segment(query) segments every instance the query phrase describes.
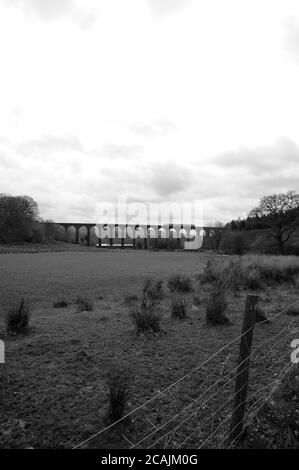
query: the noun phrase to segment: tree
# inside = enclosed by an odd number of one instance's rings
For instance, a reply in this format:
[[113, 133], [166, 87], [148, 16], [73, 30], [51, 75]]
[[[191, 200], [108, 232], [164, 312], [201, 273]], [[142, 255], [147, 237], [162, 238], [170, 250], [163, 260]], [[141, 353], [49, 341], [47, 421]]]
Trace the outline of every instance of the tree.
[[46, 240], [50, 240], [55, 239], [56, 233], [56, 227], [55, 223], [51, 220], [50, 220], [46, 219], [48, 220], [44, 220], [40, 221], [43, 223], [43, 234], [46, 239]]
[[213, 246], [217, 253], [219, 253], [220, 248], [222, 240], [226, 230], [224, 224], [221, 222], [216, 222], [211, 226], [213, 227], [210, 233]]
[[284, 252], [285, 245], [291, 237], [295, 235], [296, 229], [299, 225], [299, 195], [294, 191], [289, 191], [286, 193], [275, 194], [263, 197], [260, 201], [259, 205], [250, 212], [249, 217], [253, 217], [263, 224], [263, 226], [270, 229], [272, 236], [276, 239], [281, 254], [285, 253]]
[[30, 236], [35, 223], [39, 221], [39, 213], [37, 204], [30, 196], [13, 196], [2, 194], [0, 194], [0, 242], [21, 241]]

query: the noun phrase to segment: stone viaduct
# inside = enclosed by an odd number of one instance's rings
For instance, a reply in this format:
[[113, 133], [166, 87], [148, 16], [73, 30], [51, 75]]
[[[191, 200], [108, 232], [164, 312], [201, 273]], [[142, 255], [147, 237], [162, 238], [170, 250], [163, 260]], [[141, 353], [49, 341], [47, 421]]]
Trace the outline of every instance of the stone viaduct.
[[[87, 246], [90, 246], [92, 229], [96, 227], [103, 233], [107, 232], [106, 239], [109, 242], [104, 245], [113, 247], [115, 238], [120, 238], [120, 243], [117, 243], [118, 246], [125, 247], [125, 241], [127, 240], [128, 232], [130, 232], [130, 238], [132, 242], [132, 247], [136, 249], [136, 240], [141, 237], [144, 241], [144, 249], [148, 249], [149, 239], [156, 240], [158, 244], [158, 239], [177, 239], [177, 248], [181, 247], [180, 241], [181, 237], [185, 240], [191, 240], [194, 238], [195, 230], [195, 225], [191, 224], [186, 230], [186, 226], [178, 224], [150, 225], [144, 225], [140, 224], [134, 225], [106, 224], [58, 222], [54, 225], [63, 227], [67, 231], [71, 227], [75, 229], [75, 243], [80, 245], [80, 229], [85, 228], [88, 234], [85, 236]], [[202, 227], [200, 230], [204, 240], [207, 236], [214, 236], [215, 234], [213, 227]], [[101, 246], [103, 243], [103, 237], [98, 239], [97, 246]], [[110, 232], [112, 227], [113, 232], [112, 237]]]

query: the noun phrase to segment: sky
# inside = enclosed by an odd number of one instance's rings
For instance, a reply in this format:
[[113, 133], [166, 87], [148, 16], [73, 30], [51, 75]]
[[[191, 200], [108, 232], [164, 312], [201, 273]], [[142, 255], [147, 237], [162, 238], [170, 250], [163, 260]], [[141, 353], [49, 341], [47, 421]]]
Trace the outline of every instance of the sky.
[[299, 0], [4, 0], [0, 0], [0, 193], [31, 195], [39, 204], [40, 214], [43, 218], [63, 222], [93, 222], [98, 203], [117, 201], [118, 196], [137, 203], [164, 203], [201, 201], [205, 224], [246, 216], [263, 195], [299, 189]]

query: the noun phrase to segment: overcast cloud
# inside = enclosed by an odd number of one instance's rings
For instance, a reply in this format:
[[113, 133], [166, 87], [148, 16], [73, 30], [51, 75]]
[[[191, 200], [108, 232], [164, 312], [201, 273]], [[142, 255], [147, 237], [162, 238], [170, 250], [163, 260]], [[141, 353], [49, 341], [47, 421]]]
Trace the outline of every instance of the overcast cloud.
[[64, 18], [74, 22], [82, 28], [88, 28], [93, 26], [97, 19], [98, 13], [97, 8], [92, 6], [92, 3], [88, 0], [82, 1], [78, 0], [5, 0], [0, 0], [0, 4], [6, 7], [19, 9], [23, 14], [35, 17], [35, 16], [45, 22], [50, 22]]
[[286, 52], [290, 54], [290, 61], [295, 60], [299, 61], [299, 18], [289, 17], [285, 21], [283, 26], [284, 40], [285, 48]]
[[41, 216], [59, 221], [92, 221], [99, 201], [113, 202], [119, 194], [134, 202], [170, 202], [202, 200], [205, 221], [228, 220], [234, 217], [245, 216], [263, 195], [290, 189], [299, 190], [299, 145], [298, 122], [299, 96], [299, 0], [253, 0], [249, 2], [234, 0], [189, 1], [184, 0], [0, 0], [0, 192], [32, 195], [39, 204]]
[[147, 0], [151, 9], [153, 13], [156, 18], [163, 18], [168, 16], [169, 15], [179, 13], [181, 10], [190, 6], [194, 0]]

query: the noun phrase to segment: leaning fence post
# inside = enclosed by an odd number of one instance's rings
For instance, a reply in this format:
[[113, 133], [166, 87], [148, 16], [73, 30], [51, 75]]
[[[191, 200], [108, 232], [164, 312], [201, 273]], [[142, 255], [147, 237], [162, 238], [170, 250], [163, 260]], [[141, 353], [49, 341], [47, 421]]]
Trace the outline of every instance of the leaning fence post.
[[249, 370], [251, 349], [253, 336], [253, 332], [256, 316], [256, 304], [258, 300], [258, 295], [248, 295], [246, 299], [245, 313], [243, 322], [242, 333], [239, 352], [239, 365], [237, 371], [235, 389], [233, 410], [229, 435], [229, 441], [238, 441], [242, 434], [243, 430], [244, 418], [249, 378]]

